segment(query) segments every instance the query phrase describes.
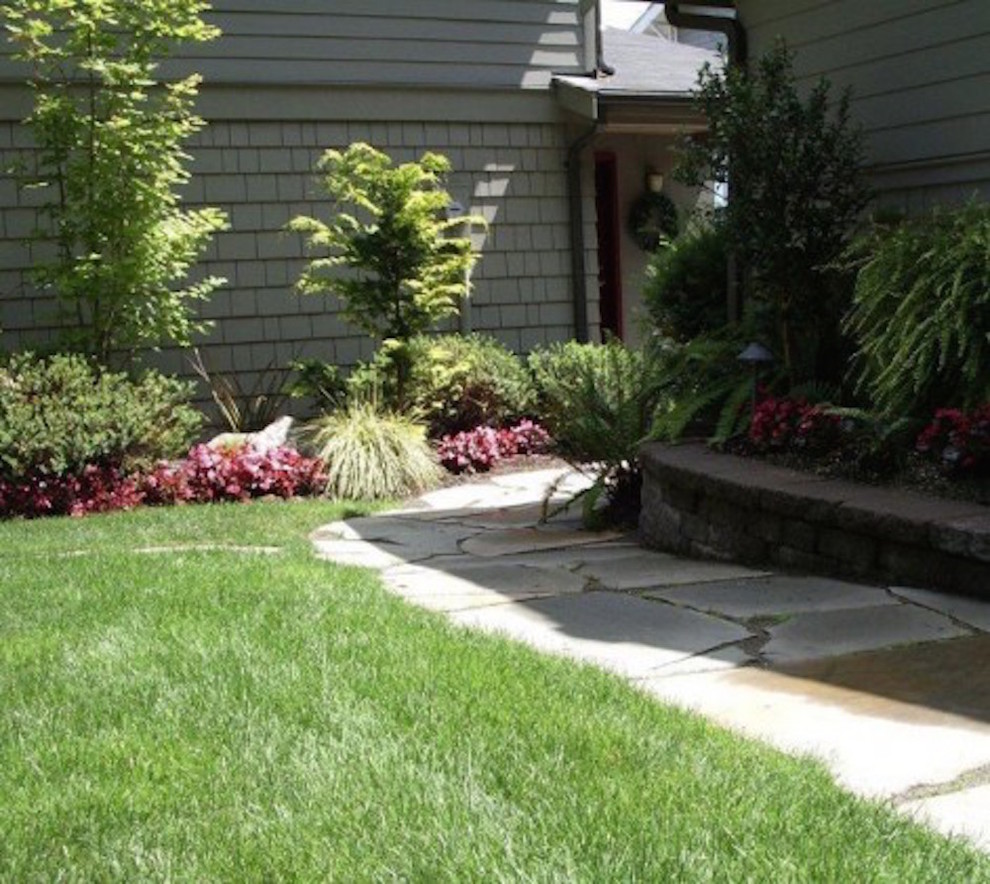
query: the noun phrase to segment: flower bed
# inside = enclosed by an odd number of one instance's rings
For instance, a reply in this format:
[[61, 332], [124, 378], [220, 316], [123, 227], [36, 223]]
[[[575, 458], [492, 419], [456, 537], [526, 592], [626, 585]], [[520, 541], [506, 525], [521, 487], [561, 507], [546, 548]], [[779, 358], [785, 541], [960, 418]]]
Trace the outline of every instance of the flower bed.
[[161, 462], [150, 471], [129, 473], [116, 466], [87, 465], [80, 472], [57, 475], [35, 472], [20, 481], [0, 480], [0, 515], [32, 518], [51, 515], [79, 516], [91, 513], [133, 508], [142, 504], [159, 505], [198, 502], [239, 501], [268, 496], [286, 498], [321, 494], [327, 480], [319, 460], [305, 457], [289, 446], [260, 451], [247, 444], [227, 450], [197, 444], [183, 460]]
[[522, 455], [532, 455], [545, 453], [553, 442], [544, 428], [528, 420], [524, 420], [510, 428], [497, 429], [487, 426], [479, 426], [472, 430], [445, 436], [439, 441], [437, 449], [441, 464], [449, 471], [456, 474], [467, 473], [487, 472], [502, 460]]

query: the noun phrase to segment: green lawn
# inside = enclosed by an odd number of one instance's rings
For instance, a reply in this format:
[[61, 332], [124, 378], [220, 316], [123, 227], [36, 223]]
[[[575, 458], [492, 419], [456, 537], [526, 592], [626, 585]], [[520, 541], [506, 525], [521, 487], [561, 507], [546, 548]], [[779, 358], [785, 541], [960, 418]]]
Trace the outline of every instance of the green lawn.
[[[13, 882], [126, 880], [229, 881], [759, 881], [990, 881], [990, 860], [836, 790], [823, 770], [729, 735], [689, 715], [661, 707], [607, 674], [539, 655], [501, 640], [458, 631], [384, 593], [375, 574], [320, 563], [310, 555], [305, 533], [342, 512], [323, 502], [138, 511], [93, 519], [0, 523], [0, 879]], [[137, 554], [136, 547], [190, 543], [278, 545], [274, 556], [221, 550]]]

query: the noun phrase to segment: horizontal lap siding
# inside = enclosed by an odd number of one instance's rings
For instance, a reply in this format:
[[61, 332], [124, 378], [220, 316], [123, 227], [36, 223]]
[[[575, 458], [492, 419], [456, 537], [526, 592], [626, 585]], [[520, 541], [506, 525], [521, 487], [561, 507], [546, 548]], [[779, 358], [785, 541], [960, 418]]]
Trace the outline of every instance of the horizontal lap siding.
[[[547, 89], [553, 73], [579, 73], [582, 69], [582, 37], [576, 0], [370, 0], [281, 0], [277, 4], [247, 0], [216, 0], [207, 18], [221, 28], [222, 36], [216, 42], [183, 48], [179, 58], [164, 67], [165, 75], [178, 75], [195, 69], [213, 84], [364, 84], [408, 87], [438, 85], [450, 87]], [[10, 45], [0, 39], [0, 81], [23, 80], [24, 69], [9, 59]]]
[[402, 0], [319, 0], [283, 0], [274, 13], [271, 4], [240, 0], [216, 0], [211, 17], [224, 31], [219, 43], [186, 53], [210, 83], [280, 83], [432, 85], [503, 88], [547, 88], [552, 73], [579, 73], [581, 54], [577, 4], [552, 0], [440, 0], [433, 2]]
[[898, 194], [910, 208], [922, 208], [931, 201], [963, 199], [977, 191], [985, 197], [990, 191], [987, 169], [990, 158], [990, 3], [985, 0], [872, 0], [739, 0], [740, 13], [749, 36], [752, 56], [757, 57], [781, 35], [796, 52], [796, 73], [806, 87], [824, 75], [836, 88], [852, 88], [854, 113], [866, 131], [869, 157], [878, 189]]

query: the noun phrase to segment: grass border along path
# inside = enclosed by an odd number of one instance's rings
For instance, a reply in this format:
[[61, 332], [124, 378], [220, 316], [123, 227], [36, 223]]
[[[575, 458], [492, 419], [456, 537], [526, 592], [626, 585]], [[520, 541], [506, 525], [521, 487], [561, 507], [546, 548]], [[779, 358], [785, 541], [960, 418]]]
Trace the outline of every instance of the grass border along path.
[[[616, 678], [497, 638], [462, 631], [385, 593], [375, 573], [323, 564], [310, 554], [307, 531], [342, 515], [339, 506], [310, 502], [145, 510], [88, 519], [0, 523], [0, 881], [62, 880], [333, 881], [990, 881], [990, 859], [838, 789], [821, 767], [741, 739], [686, 713], [662, 707]], [[278, 547], [278, 552], [249, 552], [251, 546]]]

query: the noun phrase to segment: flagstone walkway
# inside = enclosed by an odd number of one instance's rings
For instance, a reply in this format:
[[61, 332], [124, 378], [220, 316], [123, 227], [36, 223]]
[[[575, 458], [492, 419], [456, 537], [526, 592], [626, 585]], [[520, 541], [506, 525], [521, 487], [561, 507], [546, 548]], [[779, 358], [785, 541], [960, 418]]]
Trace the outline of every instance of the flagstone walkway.
[[732, 564], [690, 560], [645, 550], [629, 534], [586, 532], [567, 511], [540, 525], [542, 495], [554, 481], [565, 476], [553, 500], [563, 502], [586, 481], [579, 475], [553, 471], [514, 473], [430, 493], [394, 512], [328, 524], [311, 535], [318, 555], [331, 561], [380, 569], [387, 587], [416, 605], [442, 612], [459, 625], [501, 633], [538, 648], [612, 670], [660, 699], [691, 708], [731, 728], [790, 751], [821, 757], [841, 784], [859, 794], [880, 798], [945, 832], [959, 834], [990, 851], [990, 604], [916, 589], [859, 585], [821, 578], [757, 571]]

